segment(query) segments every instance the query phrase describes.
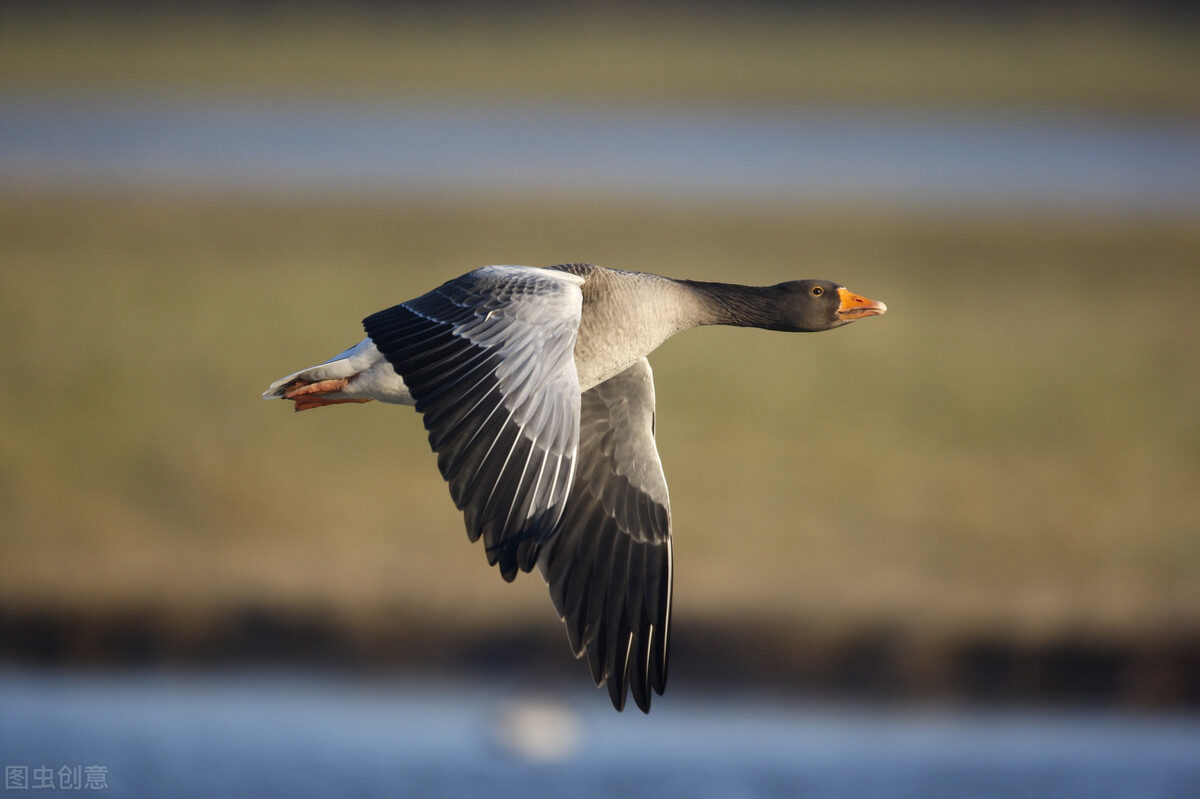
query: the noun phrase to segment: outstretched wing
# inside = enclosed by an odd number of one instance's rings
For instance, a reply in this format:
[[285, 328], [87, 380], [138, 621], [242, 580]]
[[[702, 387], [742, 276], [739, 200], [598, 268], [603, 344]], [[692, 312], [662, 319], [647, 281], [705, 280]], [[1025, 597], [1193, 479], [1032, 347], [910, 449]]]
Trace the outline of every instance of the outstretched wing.
[[565, 622], [575, 657], [586, 656], [596, 686], [606, 683], [615, 708], [622, 709], [629, 689], [641, 711], [649, 712], [652, 689], [661, 695], [666, 682], [672, 583], [671, 527], [667, 486], [654, 441], [654, 389], [650, 366], [644, 358], [625, 371], [585, 392], [581, 399], [581, 415], [576, 475], [558, 532], [543, 549], [538, 565], [549, 586], [554, 607]]
[[369, 316], [363, 323], [369, 337], [402, 377], [421, 412], [438, 465], [458, 508], [463, 511], [470, 540], [484, 539], [489, 564], [498, 565], [503, 577], [511, 581], [519, 570], [529, 571], [537, 561], [539, 549], [562, 519], [574, 474], [580, 415], [580, 389], [573, 357], [582, 306], [581, 278], [566, 273], [527, 267], [495, 266], [475, 270], [420, 297]]

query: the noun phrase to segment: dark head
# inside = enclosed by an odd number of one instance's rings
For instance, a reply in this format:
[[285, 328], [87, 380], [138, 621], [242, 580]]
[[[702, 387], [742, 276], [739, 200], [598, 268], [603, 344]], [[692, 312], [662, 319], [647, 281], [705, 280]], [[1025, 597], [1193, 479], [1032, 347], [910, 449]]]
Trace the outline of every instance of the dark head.
[[778, 322], [772, 329], [788, 331], [816, 332], [831, 329], [868, 316], [880, 315], [886, 312], [886, 305], [857, 295], [833, 282], [824, 280], [801, 280], [782, 283], [769, 289], [776, 295]]
[[730, 325], [794, 332], [813, 332], [831, 329], [865, 317], [883, 314], [886, 310], [885, 303], [868, 300], [833, 282], [824, 280], [799, 280], [763, 287], [695, 281], [681, 281], [703, 298], [707, 310], [696, 323]]

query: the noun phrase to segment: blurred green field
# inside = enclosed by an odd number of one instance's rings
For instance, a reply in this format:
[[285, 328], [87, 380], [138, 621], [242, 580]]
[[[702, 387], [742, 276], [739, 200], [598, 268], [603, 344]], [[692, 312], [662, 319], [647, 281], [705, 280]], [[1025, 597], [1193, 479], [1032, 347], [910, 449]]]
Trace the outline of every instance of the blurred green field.
[[[825, 276], [890, 305], [888, 315], [817, 336], [706, 328], [670, 340], [655, 356], [659, 443], [672, 494], [676, 539], [676, 641], [700, 670], [736, 653], [778, 676], [819, 661], [837, 683], [857, 651], [871, 674], [892, 639], [916, 643], [898, 656], [914, 681], [948, 682], [956, 657], [988, 679], [992, 652], [1033, 661], [1001, 678], [1025, 692], [1056, 651], [1069, 662], [1055, 691], [1066, 694], [1097, 665], [1145, 699], [1194, 701], [1200, 592], [1200, 226], [1183, 212], [1164, 220], [1048, 213], [994, 217], [933, 210], [902, 213], [800, 206], [513, 201], [503, 205], [449, 197], [247, 197], [75, 187], [45, 190], [0, 190], [0, 327], [10, 382], [0, 394], [0, 653], [83, 661], [170, 648], [138, 636], [201, 642], [182, 656], [203, 662], [216, 649], [308, 656], [328, 630], [397, 650], [498, 635], [527, 645], [533, 629], [561, 650], [561, 630], [537, 576], [506, 586], [467, 540], [413, 411], [370, 404], [296, 414], [259, 396], [270, 380], [328, 357], [361, 338], [360, 318], [482, 264], [585, 261], [682, 277], [762, 283]], [[77, 4], [0, 4], [0, 95], [101, 100], [133, 92], [180, 102], [206, 97], [384, 105], [408, 100], [603, 107], [895, 108], [918, 117], [948, 109], [1190, 118], [1200, 111], [1200, 55], [1194, 25], [1110, 5], [968, 13], [931, 9], [773, 13], [691, 8], [635, 14], [586, 5], [565, 10], [429, 13], [224, 8], [219, 15], [129, 3], [122, 14]], [[261, 623], [299, 618], [300, 644], [290, 650]]]
[[448, 9], [321, 10], [312, 4], [295, 14], [283, 9], [216, 13], [140, 5], [123, 13], [103, 12], [87, 5], [31, 4], [0, 7], [0, 91], [118, 91], [242, 93], [278, 99], [301, 93], [340, 98], [478, 98], [496, 102], [530, 99], [606, 103], [785, 105], [817, 104], [895, 106], [911, 111], [960, 104], [992, 108], [1194, 113], [1200, 110], [1200, 58], [1195, 26], [1120, 6], [1015, 9], [993, 13], [911, 8], [768, 10], [681, 7], [657, 10], [582, 5]]
[[467, 540], [412, 411], [374, 404], [295, 413], [258, 396], [272, 379], [332, 355], [360, 338], [359, 318], [481, 264], [583, 260], [683, 277], [762, 283], [825, 276], [890, 305], [889, 315], [816, 336], [705, 328], [671, 340], [652, 358], [658, 385], [660, 450], [671, 487], [677, 542], [676, 610], [681, 624], [705, 619], [792, 628], [885, 623], [916, 631], [990, 630], [1029, 638], [1075, 631], [1117, 634], [1200, 629], [1200, 317], [1200, 226], [1105, 219], [1010, 219], [829, 213], [810, 208], [703, 211], [629, 206], [244, 200], [133, 193], [92, 196], [42, 194], [0, 195], [0, 325], [9, 379], [0, 399], [1, 604], [9, 608], [173, 608], [186, 616], [249, 603], [322, 609], [360, 624], [431, 620], [460, 628], [555, 622], [538, 577], [506, 586]]

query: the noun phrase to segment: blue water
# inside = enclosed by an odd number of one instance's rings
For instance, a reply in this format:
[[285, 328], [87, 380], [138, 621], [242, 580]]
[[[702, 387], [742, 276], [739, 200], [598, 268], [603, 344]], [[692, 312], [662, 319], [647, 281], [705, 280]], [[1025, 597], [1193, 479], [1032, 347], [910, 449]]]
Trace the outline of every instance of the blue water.
[[1145, 213], [1200, 212], [1200, 123], [1193, 119], [983, 111], [906, 112], [867, 108], [731, 109], [596, 108], [583, 105], [507, 105], [483, 103], [269, 103], [207, 98], [0, 95], [0, 189], [34, 183], [100, 187], [122, 184], [247, 191], [380, 191], [402, 195], [630, 197], [660, 201], [728, 203], [794, 200], [822, 203], [998, 209], [1060, 208]]
[[756, 696], [717, 698], [668, 692], [648, 717], [635, 712], [614, 713], [601, 692], [538, 694], [503, 685], [268, 672], [79, 674], [67, 672], [0, 671], [0, 759], [6, 767], [47, 768], [101, 766], [106, 788], [83, 793], [116, 797], [480, 797], [705, 797], [972, 798], [1140, 799], [1200, 797], [1200, 716], [1125, 716], [1114, 712], [998, 712], [830, 707]]

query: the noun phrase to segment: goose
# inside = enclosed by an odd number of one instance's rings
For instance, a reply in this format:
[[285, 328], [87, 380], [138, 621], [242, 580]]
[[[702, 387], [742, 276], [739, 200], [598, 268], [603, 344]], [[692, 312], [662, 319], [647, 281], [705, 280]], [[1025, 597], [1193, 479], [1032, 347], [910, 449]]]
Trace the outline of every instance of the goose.
[[764, 287], [677, 279], [580, 263], [544, 267], [488, 266], [466, 273], [421, 296], [365, 317], [365, 339], [325, 362], [275, 380], [262, 396], [292, 400], [296, 411], [344, 403], [381, 402], [415, 406], [471, 541], [483, 540], [488, 562], [507, 580], [538, 567], [576, 659], [585, 657], [597, 688], [606, 685], [613, 705], [620, 712], [630, 692], [640, 710], [649, 713], [652, 691], [662, 696], [667, 676], [672, 594], [672, 528], [667, 484], [656, 447], [654, 385], [647, 355], [674, 334], [701, 325], [728, 325], [797, 332], [823, 331], [886, 312], [886, 307], [827, 280], [797, 280]]

